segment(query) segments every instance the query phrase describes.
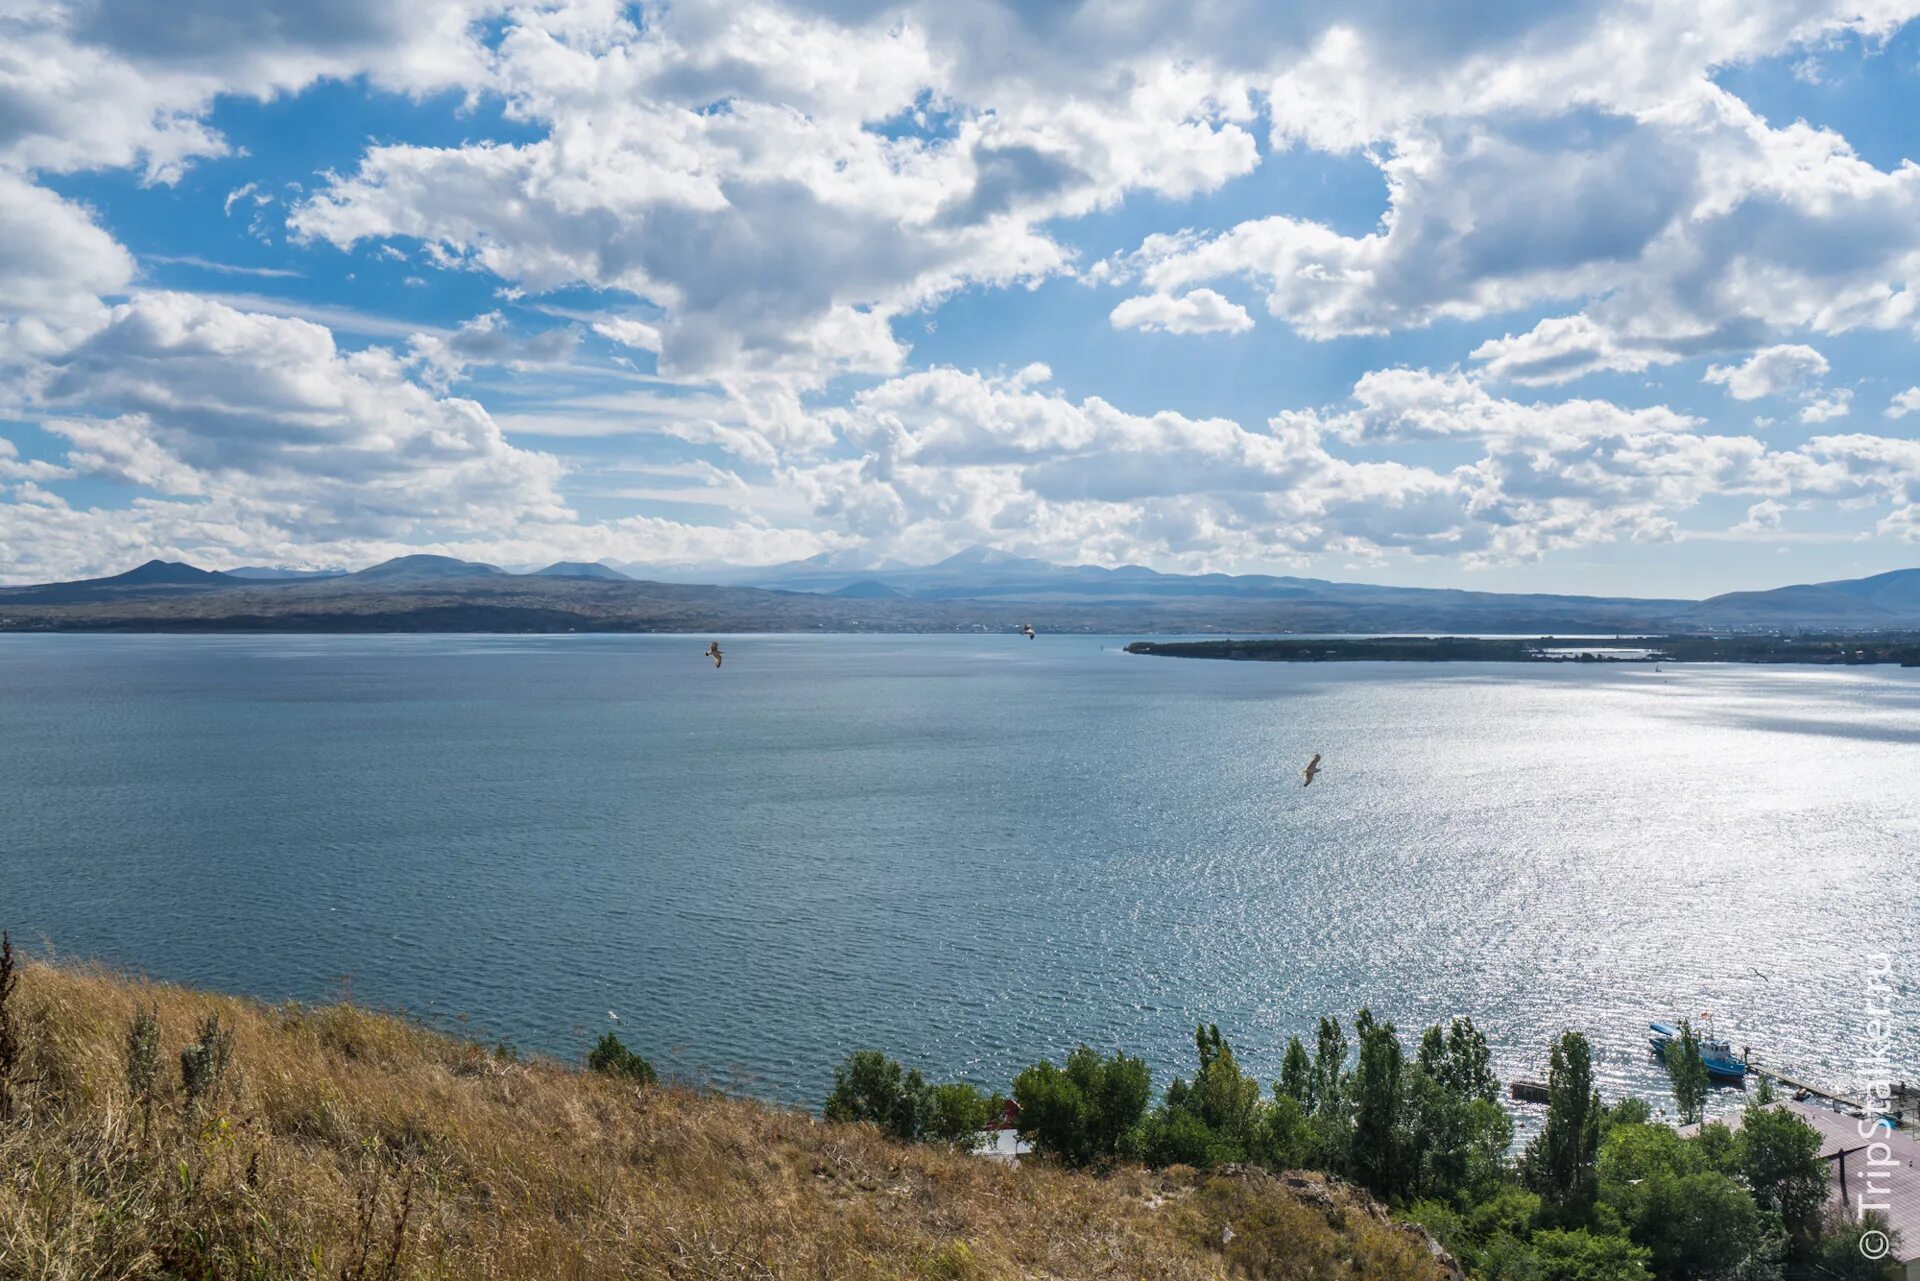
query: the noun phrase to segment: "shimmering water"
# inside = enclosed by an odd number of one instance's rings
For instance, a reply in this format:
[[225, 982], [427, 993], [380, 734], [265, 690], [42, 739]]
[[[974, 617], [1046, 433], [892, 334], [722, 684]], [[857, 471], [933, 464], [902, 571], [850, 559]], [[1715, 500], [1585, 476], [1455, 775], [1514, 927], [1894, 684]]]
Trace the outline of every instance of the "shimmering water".
[[[274, 998], [354, 997], [568, 1057], [610, 1025], [670, 1071], [811, 1104], [848, 1048], [874, 1044], [930, 1071], [1002, 1086], [1020, 1064], [1085, 1041], [1147, 1053], [1159, 1080], [1186, 1063], [1194, 1019], [1217, 1020], [1262, 1074], [1275, 1074], [1287, 1034], [1365, 1003], [1404, 1027], [1469, 1012], [1491, 1033], [1504, 1072], [1538, 1071], [1550, 1037], [1571, 1025], [1595, 1037], [1608, 1090], [1660, 1088], [1642, 1040], [1647, 1019], [1708, 1011], [1731, 1040], [1823, 1081], [1853, 1082], [1867, 1034], [1863, 977], [1874, 953], [1895, 954], [1902, 986], [1894, 1000], [1906, 1076], [1920, 1076], [1920, 997], [1909, 984], [1920, 934], [1920, 672], [1888, 669], [1243, 664], [1131, 657], [1099, 637], [735, 637], [719, 673], [699, 658], [706, 637], [0, 637], [0, 921], [22, 937], [161, 976]], [[1297, 770], [1317, 750], [1326, 772], [1305, 790]]]

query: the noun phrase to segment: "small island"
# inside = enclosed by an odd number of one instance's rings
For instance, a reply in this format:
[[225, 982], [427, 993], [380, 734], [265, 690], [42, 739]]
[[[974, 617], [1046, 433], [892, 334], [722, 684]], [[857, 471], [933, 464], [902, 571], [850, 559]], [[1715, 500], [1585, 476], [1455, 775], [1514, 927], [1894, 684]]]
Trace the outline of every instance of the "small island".
[[1521, 662], [1529, 663], [1712, 662], [1775, 664], [1856, 665], [1892, 664], [1920, 668], [1920, 633], [1864, 635], [1676, 635], [1653, 637], [1569, 637], [1497, 638], [1462, 636], [1278, 637], [1192, 641], [1136, 641], [1127, 646], [1128, 653], [1172, 657], [1275, 662]]

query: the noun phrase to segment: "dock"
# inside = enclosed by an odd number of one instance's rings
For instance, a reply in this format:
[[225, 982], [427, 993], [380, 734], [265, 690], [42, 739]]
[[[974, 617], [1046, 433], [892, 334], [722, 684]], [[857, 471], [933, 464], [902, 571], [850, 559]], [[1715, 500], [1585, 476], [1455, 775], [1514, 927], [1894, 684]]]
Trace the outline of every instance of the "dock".
[[1548, 1084], [1535, 1080], [1517, 1078], [1510, 1082], [1510, 1097], [1515, 1101], [1533, 1103], [1548, 1103], [1550, 1099], [1550, 1090]]
[[1891, 1116], [1899, 1128], [1920, 1127], [1920, 1087], [1904, 1082], [1891, 1083], [1889, 1097], [1883, 1101], [1849, 1095], [1813, 1083], [1769, 1067], [1749, 1055], [1748, 1061], [1751, 1072], [1771, 1081], [1783, 1090], [1797, 1097], [1811, 1097], [1866, 1114]]

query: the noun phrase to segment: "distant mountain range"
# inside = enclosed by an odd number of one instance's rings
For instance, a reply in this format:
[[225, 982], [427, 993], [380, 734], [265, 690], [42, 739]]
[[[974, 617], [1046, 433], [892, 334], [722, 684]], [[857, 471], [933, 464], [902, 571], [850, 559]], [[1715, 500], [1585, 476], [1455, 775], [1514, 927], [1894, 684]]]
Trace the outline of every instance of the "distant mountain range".
[[434, 554], [405, 555], [352, 573], [244, 567], [224, 572], [157, 560], [106, 578], [0, 589], [0, 630], [57, 630], [892, 631], [1002, 631], [1029, 622], [1041, 630], [1109, 633], [1423, 632], [1543, 634], [1800, 630], [1883, 631], [1920, 628], [1920, 568], [1866, 578], [1726, 594], [1703, 601], [1506, 593], [1367, 585], [1288, 576], [1163, 573], [1142, 567], [1063, 566], [976, 547], [931, 565], [916, 566], [849, 553], [832, 553], [782, 565], [716, 572], [707, 583], [639, 581], [604, 563], [560, 562], [525, 574]]

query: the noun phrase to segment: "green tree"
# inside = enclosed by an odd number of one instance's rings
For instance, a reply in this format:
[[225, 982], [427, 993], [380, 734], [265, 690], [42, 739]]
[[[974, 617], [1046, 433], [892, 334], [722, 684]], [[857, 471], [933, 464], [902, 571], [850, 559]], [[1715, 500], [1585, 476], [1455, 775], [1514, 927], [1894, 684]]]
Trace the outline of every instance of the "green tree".
[[1654, 1273], [1674, 1281], [1756, 1278], [1776, 1275], [1785, 1244], [1739, 1182], [1717, 1171], [1705, 1170], [1676, 1177], [1662, 1174], [1649, 1181], [1637, 1221], [1629, 1225], [1633, 1240], [1649, 1249]]
[[1596, 1194], [1595, 1165], [1598, 1151], [1602, 1105], [1593, 1084], [1590, 1045], [1582, 1033], [1567, 1031], [1550, 1051], [1548, 1115], [1542, 1133], [1530, 1144], [1523, 1161], [1528, 1183], [1565, 1222], [1582, 1222], [1590, 1210]]
[[923, 1137], [929, 1141], [945, 1143], [957, 1147], [971, 1147], [1000, 1110], [995, 1099], [970, 1084], [961, 1082], [935, 1085], [927, 1090]]
[[1451, 1200], [1488, 1189], [1506, 1173], [1504, 1155], [1512, 1140], [1512, 1120], [1497, 1102], [1498, 1092], [1483, 1038], [1468, 1020], [1456, 1019], [1447, 1033], [1435, 1025], [1424, 1032], [1414, 1063], [1407, 1073], [1405, 1137], [1400, 1155], [1410, 1195]]
[[1531, 1272], [1513, 1271], [1506, 1275], [1526, 1275], [1542, 1281], [1648, 1281], [1648, 1251], [1619, 1236], [1598, 1234], [1582, 1230], [1547, 1229], [1533, 1233], [1528, 1245], [1532, 1267]]
[[1677, 1037], [1667, 1043], [1662, 1055], [1678, 1110], [1683, 1122], [1691, 1124], [1700, 1122], [1703, 1115], [1709, 1080], [1698, 1037], [1692, 1028], [1689, 1020], [1683, 1020]]
[[1297, 1101], [1305, 1111], [1313, 1108], [1313, 1071], [1309, 1057], [1299, 1037], [1293, 1034], [1289, 1040], [1283, 1061], [1281, 1077], [1274, 1088]]
[[1359, 1037], [1359, 1053], [1353, 1081], [1354, 1124], [1351, 1169], [1358, 1182], [1383, 1199], [1399, 1195], [1403, 1181], [1397, 1154], [1401, 1120], [1403, 1052], [1393, 1023], [1375, 1021], [1365, 1008], [1355, 1022]]
[[1787, 1108], [1756, 1105], [1747, 1109], [1735, 1145], [1737, 1172], [1762, 1210], [1778, 1214], [1801, 1257], [1810, 1257], [1821, 1231], [1829, 1186], [1827, 1168], [1818, 1155], [1822, 1141], [1816, 1131]]
[[835, 1071], [834, 1084], [822, 1111], [828, 1120], [872, 1123], [897, 1139], [910, 1142], [921, 1138], [926, 1124], [929, 1105], [927, 1085], [919, 1070], [905, 1071], [900, 1063], [875, 1050], [861, 1050], [851, 1053]]
[[1497, 1105], [1499, 1098], [1499, 1082], [1492, 1070], [1490, 1049], [1485, 1037], [1469, 1018], [1456, 1018], [1451, 1021], [1446, 1035], [1444, 1060], [1436, 1062], [1435, 1069], [1445, 1085], [1459, 1097], [1478, 1098]]
[[1343, 1088], [1348, 1047], [1345, 1035], [1338, 1020], [1324, 1015], [1319, 1021], [1316, 1048], [1312, 1068], [1310, 1110], [1324, 1113], [1338, 1110], [1343, 1102]]
[[1881, 1233], [1879, 1240], [1898, 1246], [1899, 1235], [1892, 1231], [1883, 1215], [1870, 1211], [1855, 1222], [1843, 1222], [1819, 1244], [1816, 1268], [1820, 1281], [1898, 1281], [1905, 1271], [1896, 1260], [1897, 1250], [1889, 1250], [1883, 1257], [1873, 1258], [1861, 1247], [1868, 1233]]
[[1240, 1154], [1231, 1148], [1194, 1113], [1179, 1107], [1164, 1107], [1157, 1110], [1143, 1125], [1137, 1140], [1138, 1155], [1149, 1166], [1160, 1169], [1175, 1165], [1187, 1165], [1202, 1169], [1234, 1160]]
[[1019, 1131], [1039, 1152], [1072, 1166], [1084, 1166], [1113, 1158], [1120, 1150], [1123, 1139], [1140, 1125], [1151, 1093], [1150, 1073], [1144, 1061], [1119, 1052], [1106, 1059], [1084, 1044], [1069, 1054], [1064, 1068], [1047, 1061], [1026, 1067], [1013, 1081], [1013, 1095], [1020, 1109]]
[[1261, 1103], [1261, 1089], [1258, 1081], [1241, 1070], [1231, 1047], [1222, 1037], [1216, 1025], [1195, 1028], [1198, 1065], [1195, 1077], [1187, 1092], [1186, 1106], [1212, 1130], [1242, 1152], [1248, 1147], [1258, 1120]]
[[612, 1032], [605, 1033], [587, 1055], [587, 1065], [591, 1071], [633, 1079], [644, 1085], [653, 1085], [656, 1081], [656, 1074], [651, 1064], [644, 1058], [628, 1049]]
[[1251, 1155], [1256, 1162], [1270, 1170], [1281, 1171], [1303, 1168], [1312, 1160], [1313, 1140], [1309, 1120], [1299, 1099], [1286, 1091], [1281, 1083], [1275, 1083], [1273, 1100], [1260, 1113]]

